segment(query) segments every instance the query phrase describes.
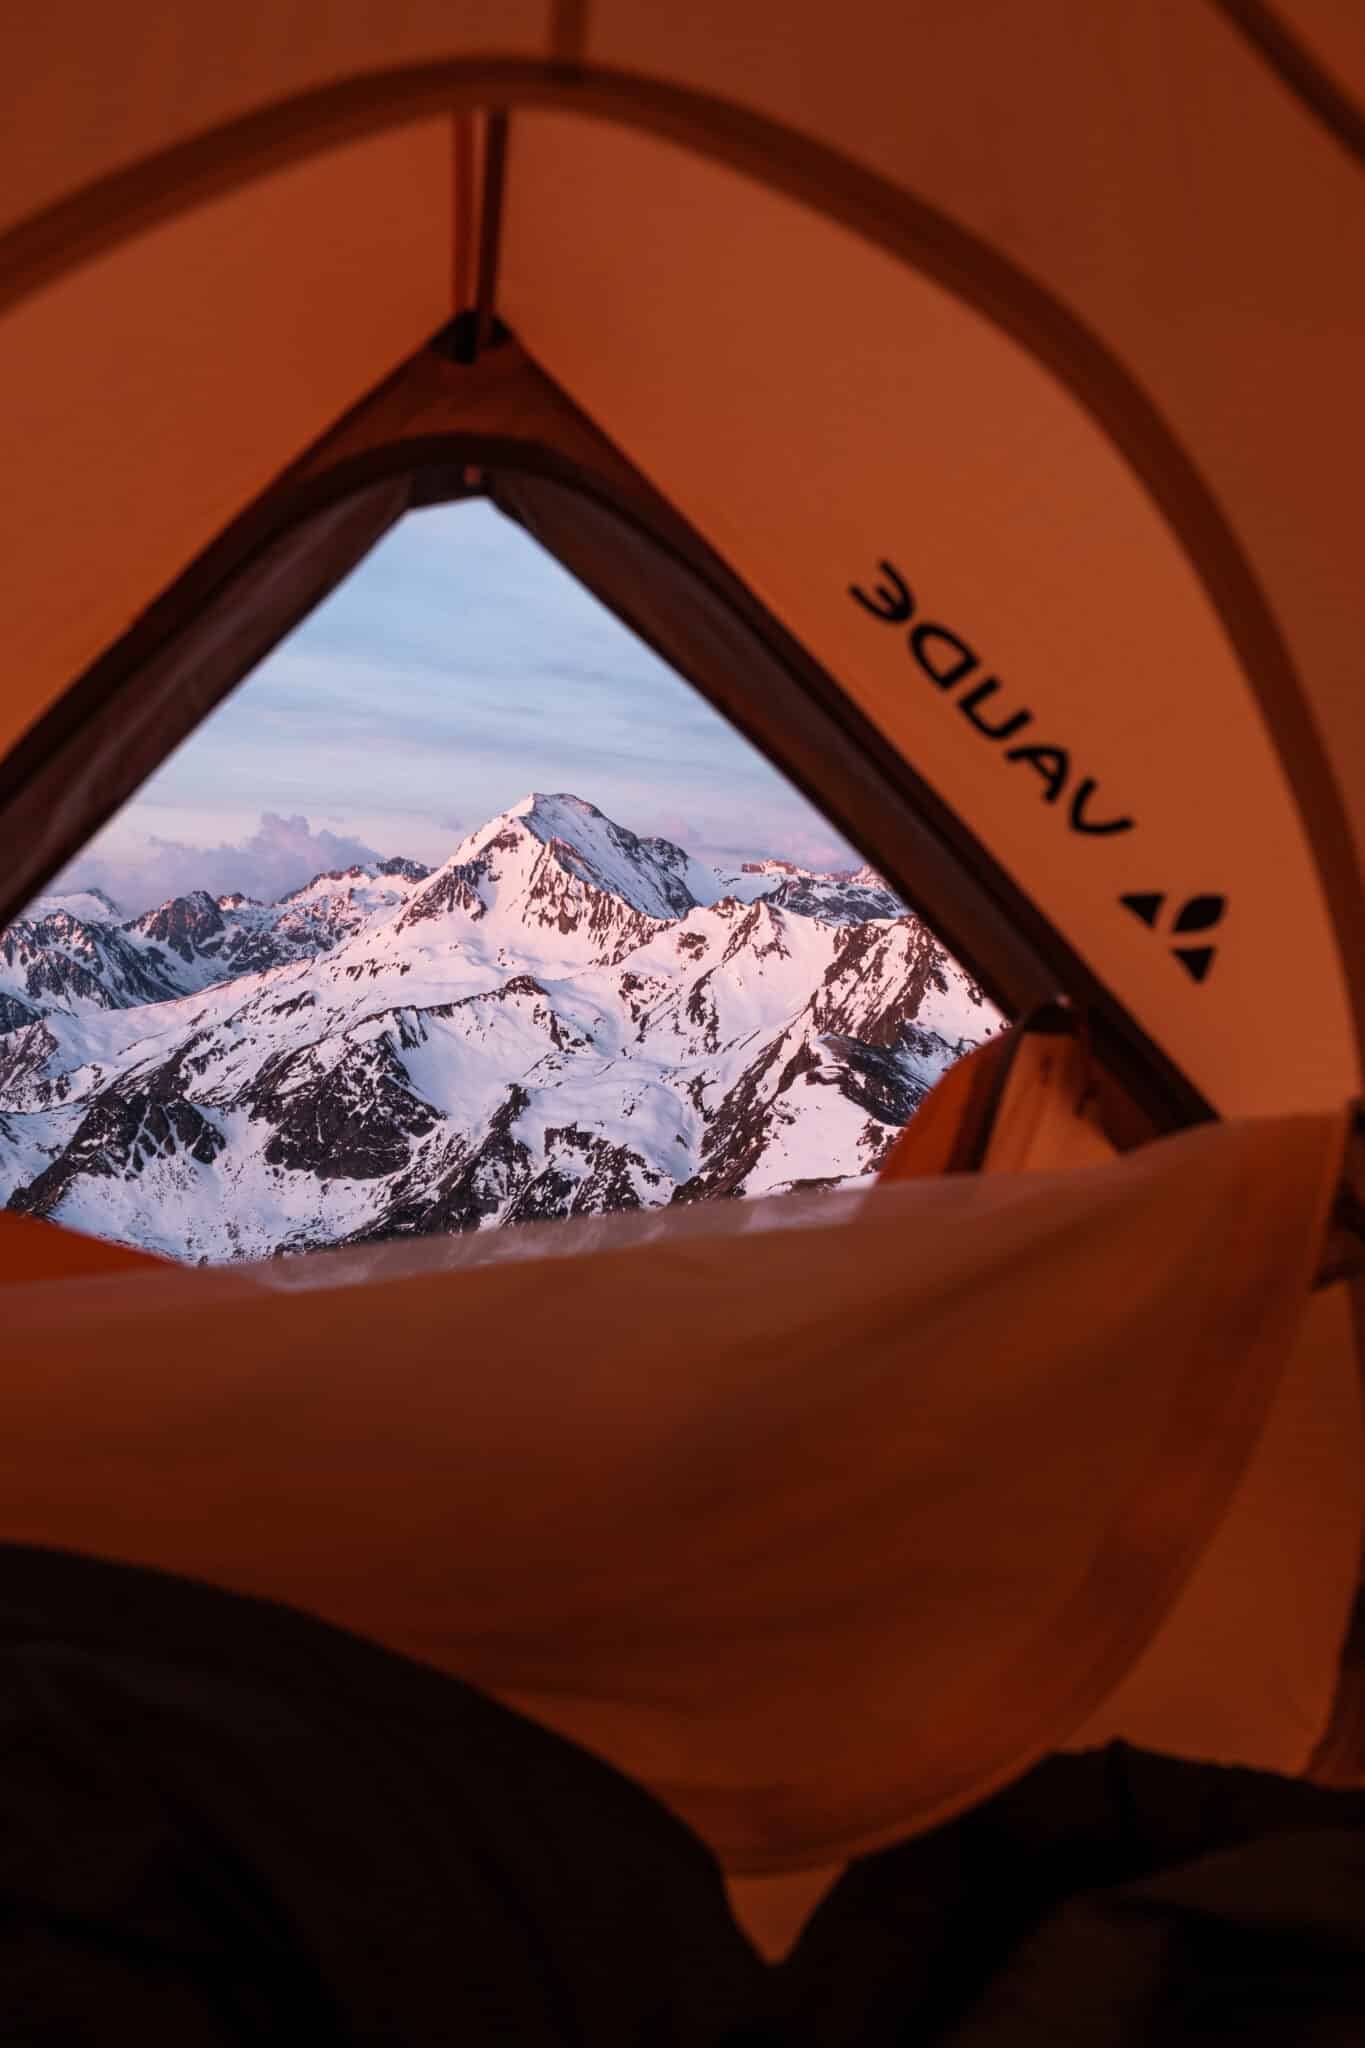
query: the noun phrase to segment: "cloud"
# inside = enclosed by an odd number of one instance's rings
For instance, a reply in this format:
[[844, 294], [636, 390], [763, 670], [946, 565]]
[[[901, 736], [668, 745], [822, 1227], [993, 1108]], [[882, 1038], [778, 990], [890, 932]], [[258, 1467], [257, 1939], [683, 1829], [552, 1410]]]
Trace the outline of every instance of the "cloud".
[[650, 834], [670, 841], [688, 850], [693, 850], [703, 835], [691, 818], [680, 811], [665, 809], [653, 814], [650, 823]]
[[757, 828], [746, 838], [720, 835], [690, 842], [688, 850], [704, 861], [723, 870], [735, 869], [745, 861], [768, 857], [781, 858], [818, 873], [843, 871], [861, 866], [865, 857], [838, 837], [785, 830], [777, 826], [767, 831]]
[[682, 842], [699, 858], [723, 868], [738, 866], [742, 861], [767, 856], [785, 858], [814, 871], [835, 871], [859, 866], [864, 858], [794, 792], [786, 789], [765, 800], [761, 796], [741, 807], [738, 803], [708, 807], [703, 817], [693, 817], [691, 833]]
[[133, 914], [194, 889], [204, 889], [216, 896], [238, 890], [264, 901], [272, 901], [307, 882], [318, 872], [375, 860], [377, 851], [358, 838], [326, 829], [313, 830], [306, 816], [264, 812], [256, 831], [235, 842], [222, 841], [207, 847], [153, 835], [137, 840], [98, 839], [51, 885], [48, 893], [98, 886]]
[[834, 871], [859, 867], [865, 857], [818, 818], [812, 827], [776, 828], [768, 835], [773, 853], [816, 871]]
[[[406, 519], [169, 761], [70, 873], [138, 906], [196, 885], [274, 895], [319, 869], [348, 864], [371, 834], [382, 852], [442, 862], [466, 833], [530, 790], [576, 792], [634, 831], [668, 837], [706, 858], [731, 862], [772, 852], [814, 867], [856, 865], [856, 856], [746, 740], [513, 525], [485, 504], [425, 510]], [[291, 869], [289, 835], [300, 834], [307, 848]]]

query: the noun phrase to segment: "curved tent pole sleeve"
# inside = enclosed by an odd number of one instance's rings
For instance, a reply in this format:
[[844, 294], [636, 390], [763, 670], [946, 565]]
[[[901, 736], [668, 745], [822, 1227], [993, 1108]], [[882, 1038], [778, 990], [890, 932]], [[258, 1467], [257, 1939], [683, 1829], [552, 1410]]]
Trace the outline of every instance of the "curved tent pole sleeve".
[[550, 46], [552, 63], [556, 71], [571, 80], [585, 60], [588, 41], [588, 21], [590, 0], [551, 0]]
[[1240, 32], [1301, 103], [1360, 164], [1365, 165], [1365, 114], [1266, 0], [1211, 0], [1211, 4]]
[[472, 259], [476, 236], [476, 116], [470, 112], [459, 112], [452, 116], [453, 228], [452, 272], [452, 301], [458, 317], [472, 306], [474, 289]]
[[495, 306], [500, 255], [509, 121], [506, 112], [496, 111], [488, 116], [484, 158], [483, 209], [480, 235], [475, 344], [476, 352], [490, 346], [494, 335]]
[[475, 145], [475, 115], [456, 115], [453, 136], [455, 200], [454, 318], [433, 344], [453, 362], [466, 367], [507, 334], [495, 314], [500, 261], [509, 123], [506, 111], [494, 110], [482, 116], [483, 148], [480, 158]]
[[480, 158], [475, 142], [477, 116], [464, 114], [454, 116], [453, 143], [455, 242], [453, 278], [454, 317], [432, 345], [456, 364], [468, 366], [506, 334], [496, 316], [497, 281], [500, 260], [509, 118], [505, 111], [492, 111], [482, 116], [483, 148]]

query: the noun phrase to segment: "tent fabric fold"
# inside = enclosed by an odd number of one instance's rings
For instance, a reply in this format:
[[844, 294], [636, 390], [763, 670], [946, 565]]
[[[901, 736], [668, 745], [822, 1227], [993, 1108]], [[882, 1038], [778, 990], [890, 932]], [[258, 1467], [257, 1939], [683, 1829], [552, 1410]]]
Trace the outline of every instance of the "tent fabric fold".
[[[294, 1604], [473, 1682], [623, 1768], [692, 1824], [733, 1873], [791, 1870], [844, 1858], [962, 1810], [1080, 1731], [1140, 1659], [1214, 1539], [1262, 1438], [1294, 1348], [1341, 1151], [1342, 1118], [1310, 1116], [1201, 1128], [1084, 1170], [947, 1177], [847, 1194], [526, 1229], [492, 1240], [338, 1253], [250, 1268], [96, 1278], [8, 1291], [7, 1435], [25, 1448], [8, 1481], [0, 1538], [148, 1564]], [[1251, 1633], [1238, 1697], [1274, 1690], [1280, 1645]], [[1328, 1679], [1350, 1605], [1348, 1573], [1339, 1614], [1323, 1616]], [[1264, 1763], [1281, 1730], [1251, 1727], [1238, 1760]]]

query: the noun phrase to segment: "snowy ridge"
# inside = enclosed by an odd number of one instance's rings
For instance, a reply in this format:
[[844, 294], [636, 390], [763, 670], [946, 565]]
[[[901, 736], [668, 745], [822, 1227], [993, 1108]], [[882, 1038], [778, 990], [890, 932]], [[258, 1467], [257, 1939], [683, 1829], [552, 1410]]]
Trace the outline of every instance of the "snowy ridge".
[[398, 859], [321, 877], [272, 906], [197, 891], [122, 923], [55, 905], [0, 932], [0, 1046], [0, 1202], [189, 1260], [255, 1256], [326, 1244], [849, 1180], [870, 1172], [946, 1065], [1000, 1025], [978, 988], [872, 871], [822, 876], [773, 860], [722, 876], [668, 840], [635, 836], [577, 796], [533, 794], [469, 835], [435, 872]]

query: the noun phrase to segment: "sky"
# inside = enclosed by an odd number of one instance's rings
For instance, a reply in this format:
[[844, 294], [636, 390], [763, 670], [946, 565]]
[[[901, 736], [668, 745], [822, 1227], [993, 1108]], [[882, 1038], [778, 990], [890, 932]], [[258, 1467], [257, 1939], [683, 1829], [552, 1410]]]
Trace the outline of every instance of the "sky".
[[533, 790], [576, 793], [641, 835], [663, 834], [720, 867], [770, 853], [817, 868], [857, 865], [858, 857], [749, 744], [516, 525], [481, 501], [410, 513], [157, 772], [61, 877], [60, 888], [100, 885], [131, 913], [195, 887], [272, 899], [324, 870], [394, 853], [439, 865], [467, 833]]

